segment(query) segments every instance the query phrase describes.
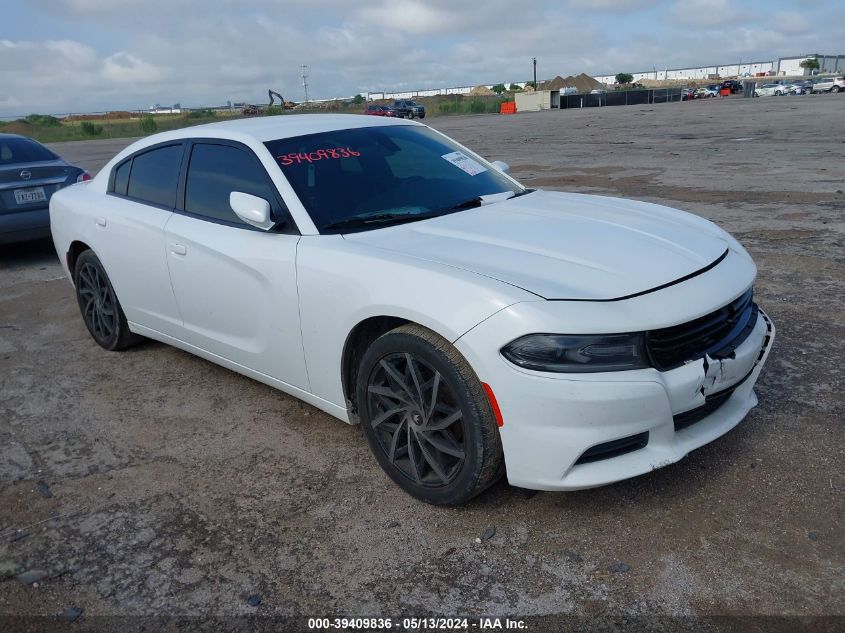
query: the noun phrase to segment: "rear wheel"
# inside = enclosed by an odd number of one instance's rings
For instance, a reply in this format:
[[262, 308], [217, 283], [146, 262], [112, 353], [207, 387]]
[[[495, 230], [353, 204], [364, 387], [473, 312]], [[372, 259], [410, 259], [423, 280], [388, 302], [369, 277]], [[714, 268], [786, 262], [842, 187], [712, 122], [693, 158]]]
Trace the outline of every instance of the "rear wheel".
[[440, 505], [457, 505], [465, 503], [494, 483], [505, 472], [501, 443], [489, 401], [480, 382], [466, 361], [448, 342], [432, 332], [416, 325], [406, 325], [391, 331], [377, 339], [363, 357], [358, 377], [357, 400], [363, 432], [382, 469], [406, 492], [429, 503]]
[[831, 89], [831, 92], [836, 93], [837, 93], [840, 91], [840, 87], [838, 85], [834, 85]]
[[110, 351], [116, 351], [128, 348], [142, 341], [143, 337], [133, 333], [129, 329], [126, 318], [109, 279], [101, 263], [93, 251], [87, 250], [80, 254], [76, 262], [73, 275], [77, 298], [83, 320], [93, 339], [102, 347]]

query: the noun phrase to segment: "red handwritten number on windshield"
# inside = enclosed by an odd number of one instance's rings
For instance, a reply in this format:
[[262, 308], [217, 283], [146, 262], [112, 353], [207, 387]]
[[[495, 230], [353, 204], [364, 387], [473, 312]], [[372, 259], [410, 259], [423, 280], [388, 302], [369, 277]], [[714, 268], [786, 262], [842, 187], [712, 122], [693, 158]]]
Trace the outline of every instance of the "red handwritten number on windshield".
[[297, 153], [291, 153], [277, 157], [277, 161], [283, 166], [298, 165], [306, 162], [310, 164], [325, 159], [339, 159], [353, 157], [359, 157], [361, 153], [350, 148], [336, 147], [316, 150], [311, 152]]

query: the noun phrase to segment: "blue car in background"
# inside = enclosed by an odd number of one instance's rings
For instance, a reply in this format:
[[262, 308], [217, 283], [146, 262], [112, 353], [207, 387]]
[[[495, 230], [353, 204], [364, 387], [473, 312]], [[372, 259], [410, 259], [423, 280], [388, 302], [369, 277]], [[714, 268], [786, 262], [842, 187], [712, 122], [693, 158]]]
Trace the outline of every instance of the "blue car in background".
[[84, 170], [68, 163], [33, 139], [13, 134], [0, 134], [0, 245], [50, 237], [49, 201], [52, 195], [61, 188], [90, 179], [90, 175]]

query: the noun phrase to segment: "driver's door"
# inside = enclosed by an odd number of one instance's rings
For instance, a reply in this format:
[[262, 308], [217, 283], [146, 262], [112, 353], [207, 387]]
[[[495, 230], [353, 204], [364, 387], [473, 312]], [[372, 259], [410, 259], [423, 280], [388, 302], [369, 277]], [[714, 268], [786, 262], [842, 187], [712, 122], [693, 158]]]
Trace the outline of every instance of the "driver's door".
[[187, 343], [248, 368], [302, 389], [309, 389], [300, 331], [295, 262], [299, 235], [272, 230], [267, 232], [248, 225], [235, 215], [229, 204], [229, 193], [239, 191], [269, 200], [277, 218], [284, 212], [281, 201], [264, 168], [249, 148], [233, 142], [211, 140], [193, 142], [189, 150], [185, 176], [176, 211], [165, 227], [165, 245], [173, 289], [184, 323], [183, 339]]

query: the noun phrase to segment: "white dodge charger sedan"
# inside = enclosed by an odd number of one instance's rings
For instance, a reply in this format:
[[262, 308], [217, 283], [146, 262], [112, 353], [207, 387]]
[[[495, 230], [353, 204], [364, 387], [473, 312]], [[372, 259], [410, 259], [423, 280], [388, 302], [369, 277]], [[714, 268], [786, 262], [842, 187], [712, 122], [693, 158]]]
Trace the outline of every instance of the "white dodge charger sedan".
[[359, 423], [382, 469], [408, 493], [434, 504], [463, 504], [505, 474], [512, 485], [543, 490], [570, 490], [605, 485], [673, 463], [736, 426], [757, 402], [753, 388], [772, 345], [775, 327], [751, 296], [757, 268], [743, 246], [712, 222], [655, 204], [604, 197], [526, 189], [506, 173], [506, 164], [488, 161], [431, 128], [416, 122], [350, 115], [305, 115], [238, 120], [161, 133], [133, 143], [112, 160], [93, 180], [58, 192], [50, 202], [52, 236], [75, 290], [83, 319], [93, 339], [106, 350], [121, 350], [147, 337], [173, 345], [289, 393], [348, 423]]

